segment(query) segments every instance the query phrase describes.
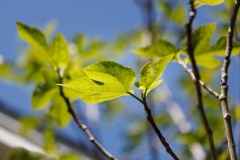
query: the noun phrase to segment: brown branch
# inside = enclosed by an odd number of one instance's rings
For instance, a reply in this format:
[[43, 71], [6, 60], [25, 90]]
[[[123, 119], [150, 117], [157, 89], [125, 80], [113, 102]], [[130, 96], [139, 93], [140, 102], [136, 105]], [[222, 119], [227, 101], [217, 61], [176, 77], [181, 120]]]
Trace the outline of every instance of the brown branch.
[[201, 87], [199, 82], [200, 78], [200, 75], [197, 66], [194, 56], [194, 49], [192, 45], [192, 24], [194, 19], [196, 15], [196, 10], [194, 7], [194, 0], [190, 0], [190, 9], [189, 14], [190, 18], [188, 23], [186, 25], [188, 45], [188, 54], [192, 64], [193, 72], [195, 76], [196, 81], [194, 81], [195, 86], [197, 93], [197, 98], [198, 102], [197, 107], [198, 109], [202, 120], [207, 134], [211, 152], [211, 155], [213, 160], [217, 160], [217, 157], [215, 151], [215, 147], [213, 139], [213, 132], [209, 125], [206, 114], [204, 108], [202, 98], [202, 94]]
[[235, 3], [233, 13], [231, 18], [230, 25], [228, 30], [227, 41], [226, 51], [223, 64], [221, 71], [221, 92], [220, 99], [223, 115], [225, 127], [228, 143], [228, 145], [230, 156], [232, 160], [236, 160], [237, 159], [236, 152], [235, 144], [233, 134], [231, 122], [231, 116], [229, 112], [227, 99], [228, 85], [227, 83], [228, 79], [228, 69], [230, 64], [230, 60], [232, 49], [232, 44], [234, 32], [234, 29], [238, 11], [239, 9], [240, 4], [240, 0], [235, 0]]
[[142, 100], [133, 94], [129, 92], [126, 92], [129, 94], [141, 103], [142, 103], [147, 114], [147, 119], [151, 125], [159, 139], [162, 144], [165, 148], [167, 153], [175, 160], [179, 160], [179, 159], [173, 151], [170, 146], [167, 142], [165, 138], [162, 134], [160, 130], [158, 128], [152, 116], [151, 110], [148, 105], [146, 100], [146, 96], [144, 95], [142, 95]]
[[[218, 99], [219, 99], [219, 97], [220, 95], [209, 86], [203, 82], [204, 81], [199, 80], [200, 85], [207, 91], [212, 95]], [[182, 62], [184, 61], [178, 60], [178, 62], [184, 69], [187, 73], [189, 73], [192, 78], [193, 81], [196, 82], [196, 78], [194, 74], [191, 69], [190, 70], [184, 62]]]
[[[78, 126], [78, 127], [84, 131], [84, 132], [88, 137], [90, 141], [91, 142], [95, 145], [102, 154], [110, 160], [118, 160], [106, 150], [95, 138], [91, 132], [88, 128], [87, 125], [84, 124], [80, 119], [74, 110], [71, 106], [71, 104], [69, 98], [65, 96], [64, 92], [63, 91], [63, 87], [61, 86], [59, 86], [60, 96], [62, 97], [66, 104], [67, 105], [68, 111], [72, 116], [75, 122]], [[63, 83], [63, 79], [58, 72], [59, 79], [59, 83], [61, 84]]]

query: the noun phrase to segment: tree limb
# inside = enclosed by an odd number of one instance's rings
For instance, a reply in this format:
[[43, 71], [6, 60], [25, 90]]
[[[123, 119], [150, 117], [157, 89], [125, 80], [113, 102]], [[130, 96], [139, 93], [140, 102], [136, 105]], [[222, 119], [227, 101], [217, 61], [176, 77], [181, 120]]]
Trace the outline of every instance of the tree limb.
[[[219, 97], [220, 95], [210, 87], [202, 81], [200, 79], [199, 81], [200, 85], [207, 91], [212, 95], [218, 99], [219, 99]], [[192, 78], [192, 79], [195, 83], [196, 79], [196, 78], [194, 74], [191, 69], [189, 69], [185, 63], [183, 61], [179, 60], [178, 61], [178, 62], [184, 69], [187, 73], [189, 73]]]
[[167, 153], [175, 160], [179, 160], [179, 159], [173, 151], [170, 146], [167, 142], [165, 138], [162, 134], [160, 130], [158, 128], [152, 116], [151, 110], [148, 105], [146, 99], [146, 95], [145, 97], [142, 93], [142, 100], [133, 94], [129, 92], [126, 92], [129, 94], [141, 103], [143, 104], [145, 111], [147, 114], [147, 119], [151, 125], [159, 139], [162, 144], [165, 148]]
[[[88, 137], [90, 141], [91, 142], [95, 145], [102, 154], [110, 160], [117, 160], [114, 156], [109, 153], [100, 143], [100, 142], [97, 141], [91, 132], [88, 128], [87, 125], [84, 124], [78, 116], [74, 110], [71, 106], [71, 104], [69, 98], [65, 96], [64, 92], [63, 91], [63, 87], [61, 86], [59, 86], [60, 96], [62, 97], [66, 104], [67, 105], [68, 111], [72, 116], [75, 122], [78, 126], [78, 127], [84, 131], [84, 132]], [[63, 83], [63, 79], [60, 75], [58, 71], [59, 83], [61, 84]]]
[[234, 29], [238, 11], [239, 9], [240, 4], [240, 0], [235, 0], [235, 3], [233, 13], [231, 17], [230, 25], [228, 30], [227, 39], [226, 51], [223, 64], [221, 71], [221, 92], [220, 99], [223, 115], [226, 133], [228, 142], [228, 146], [231, 159], [231, 160], [235, 160], [237, 159], [236, 152], [235, 144], [233, 134], [231, 122], [231, 116], [229, 112], [227, 99], [228, 87], [227, 83], [228, 79], [228, 69], [230, 64], [230, 60], [232, 49], [232, 44], [234, 32]]
[[209, 125], [206, 114], [204, 108], [202, 98], [202, 94], [201, 87], [199, 82], [200, 78], [200, 75], [197, 66], [194, 56], [194, 49], [192, 45], [192, 24], [194, 19], [196, 15], [196, 10], [194, 7], [194, 0], [190, 0], [190, 9], [189, 14], [190, 18], [188, 23], [186, 25], [188, 45], [188, 54], [191, 61], [194, 75], [196, 80], [194, 82], [197, 93], [197, 98], [198, 102], [197, 107], [198, 109], [202, 120], [207, 134], [211, 152], [211, 155], [213, 160], [217, 160], [217, 157], [215, 151], [215, 147], [213, 139], [213, 132]]

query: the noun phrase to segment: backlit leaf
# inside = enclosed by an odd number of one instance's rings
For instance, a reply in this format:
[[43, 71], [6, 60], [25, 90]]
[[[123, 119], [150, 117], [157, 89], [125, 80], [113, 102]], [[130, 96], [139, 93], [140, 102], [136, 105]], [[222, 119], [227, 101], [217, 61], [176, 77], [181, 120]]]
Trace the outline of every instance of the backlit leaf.
[[[210, 46], [210, 42], [214, 32], [216, 28], [216, 23], [211, 23], [202, 26], [196, 29], [192, 34], [192, 46], [194, 49], [194, 54], [197, 55], [203, 53], [207, 50], [208, 50]], [[187, 37], [186, 37], [181, 41], [180, 48], [185, 51], [187, 50]]]
[[68, 112], [67, 106], [66, 105], [62, 98], [56, 98], [54, 101], [53, 105], [50, 107], [49, 111], [49, 115], [56, 120], [57, 124], [61, 127], [65, 127], [70, 121], [71, 120], [71, 116]]
[[104, 101], [116, 98], [125, 95], [131, 88], [136, 78], [136, 75], [133, 69], [123, 66], [115, 62], [109, 61], [100, 61], [85, 68], [84, 71], [85, 72], [87, 76], [82, 77], [78, 79], [67, 84], [62, 84], [62, 86], [75, 90], [79, 92], [79, 97], [84, 101], [90, 103], [95, 103]]
[[22, 23], [18, 22], [17, 23], [17, 27], [19, 36], [25, 41], [27, 42], [35, 48], [40, 51], [44, 53], [48, 52], [47, 51], [48, 46], [47, 45], [46, 39], [42, 32], [35, 28], [30, 27]]
[[176, 53], [177, 51], [176, 47], [174, 45], [167, 41], [163, 40], [158, 40], [158, 42], [152, 45], [142, 48], [135, 50], [133, 52], [140, 55], [152, 57], [163, 57], [167, 55]]
[[69, 55], [67, 45], [67, 43], [63, 35], [59, 33], [60, 34], [57, 34], [53, 41], [53, 42], [50, 48], [50, 56], [52, 61], [52, 65], [57, 68], [60, 67], [66, 67], [68, 63], [69, 59]]
[[218, 5], [224, 2], [224, 0], [195, 0], [194, 2], [194, 6], [197, 7], [199, 7], [203, 5], [210, 5], [211, 6]]
[[152, 66], [150, 62], [144, 65], [140, 72], [140, 80], [137, 85], [139, 89], [141, 89], [147, 92], [148, 93], [154, 88], [158, 86], [162, 81], [163, 80], [158, 80], [161, 76], [168, 63], [169, 63], [174, 56], [174, 54], [171, 54], [162, 58], [158, 61]]

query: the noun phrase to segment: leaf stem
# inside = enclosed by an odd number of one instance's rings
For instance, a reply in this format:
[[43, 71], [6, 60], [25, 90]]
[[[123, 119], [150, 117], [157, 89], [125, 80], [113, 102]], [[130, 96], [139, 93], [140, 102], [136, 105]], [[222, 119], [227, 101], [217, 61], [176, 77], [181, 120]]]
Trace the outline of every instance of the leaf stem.
[[192, 24], [195, 18], [196, 14], [196, 10], [194, 7], [194, 0], [190, 0], [190, 8], [189, 15], [190, 17], [189, 21], [186, 25], [188, 45], [188, 54], [192, 64], [193, 70], [194, 75], [196, 80], [194, 82], [197, 93], [197, 98], [198, 102], [197, 107], [198, 109], [202, 120], [207, 134], [211, 152], [211, 155], [213, 160], [217, 160], [218, 159], [215, 151], [215, 147], [213, 137], [213, 132], [209, 125], [206, 114], [204, 108], [202, 98], [202, 94], [201, 87], [199, 82], [200, 78], [200, 75], [197, 66], [194, 56], [194, 49], [192, 45]]
[[235, 0], [235, 3], [229, 27], [227, 36], [227, 40], [226, 51], [223, 64], [221, 71], [221, 92], [220, 99], [223, 115], [226, 133], [227, 138], [228, 142], [228, 146], [231, 160], [236, 160], [237, 158], [235, 145], [232, 128], [231, 121], [231, 116], [229, 112], [228, 104], [227, 100], [228, 86], [227, 82], [228, 80], [228, 69], [230, 64], [230, 60], [232, 49], [233, 48], [232, 44], [234, 33], [234, 29], [238, 11], [240, 6], [240, 0]]
[[179, 160], [179, 159], [173, 151], [170, 146], [167, 142], [165, 138], [162, 134], [160, 130], [157, 126], [155, 122], [154, 121], [151, 111], [151, 110], [148, 105], [146, 99], [146, 98], [142, 92], [141, 93], [143, 100], [142, 100], [133, 94], [129, 92], [126, 92], [135, 98], [136, 99], [143, 104], [145, 112], [147, 113], [147, 119], [148, 121], [151, 125], [159, 139], [162, 144], [165, 148], [167, 153], [175, 160]]
[[[212, 95], [218, 99], [219, 99], [220, 95], [209, 86], [205, 83], [199, 79], [199, 82], [202, 87]], [[192, 78], [192, 79], [195, 83], [196, 79], [196, 78], [194, 74], [191, 69], [189, 69], [185, 63], [181, 60], [178, 60], [178, 62], [184, 69], [187, 73], [189, 73]]]
[[[75, 122], [78, 126], [78, 127], [84, 131], [84, 132], [88, 137], [90, 141], [91, 142], [95, 145], [102, 154], [110, 160], [117, 160], [114, 156], [109, 153], [96, 139], [88, 128], [87, 125], [84, 124], [78, 116], [74, 110], [71, 106], [71, 104], [69, 98], [67, 97], [66, 96], [63, 91], [63, 87], [61, 86], [59, 86], [60, 96], [62, 97], [66, 104], [68, 108], [68, 111], [72, 116]], [[60, 74], [59, 69], [58, 71], [59, 83], [61, 84], [63, 83], [63, 79], [61, 75]]]

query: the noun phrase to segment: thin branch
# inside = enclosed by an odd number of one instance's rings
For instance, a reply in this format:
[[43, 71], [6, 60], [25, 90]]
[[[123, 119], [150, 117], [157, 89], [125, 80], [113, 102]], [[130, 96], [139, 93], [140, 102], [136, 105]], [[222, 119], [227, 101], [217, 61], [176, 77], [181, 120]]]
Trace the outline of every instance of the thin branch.
[[193, 70], [193, 72], [195, 76], [196, 81], [194, 81], [195, 87], [197, 92], [197, 96], [198, 102], [197, 106], [202, 120], [206, 131], [208, 136], [209, 146], [210, 144], [211, 155], [213, 160], [217, 160], [217, 157], [215, 151], [215, 147], [213, 139], [213, 132], [209, 125], [205, 111], [203, 106], [202, 95], [201, 87], [199, 82], [200, 78], [200, 76], [196, 63], [194, 56], [194, 49], [192, 45], [192, 25], [193, 21], [195, 18], [196, 14], [196, 10], [194, 7], [194, 0], [190, 0], [190, 9], [189, 14], [190, 18], [188, 23], [186, 24], [188, 44], [188, 54], [190, 58], [192, 64]]
[[228, 79], [228, 69], [230, 64], [230, 60], [232, 49], [232, 44], [234, 33], [234, 29], [238, 11], [239, 9], [240, 4], [240, 0], [235, 0], [235, 3], [233, 13], [231, 18], [230, 25], [228, 30], [227, 41], [226, 51], [223, 64], [221, 71], [222, 71], [221, 76], [221, 92], [220, 99], [223, 115], [225, 126], [226, 133], [227, 137], [229, 150], [230, 156], [232, 160], [236, 160], [237, 158], [235, 145], [232, 128], [231, 121], [231, 116], [229, 112], [227, 99], [228, 85], [227, 83]]
[[[199, 80], [200, 85], [207, 91], [212, 95], [218, 99], [219, 99], [219, 97], [220, 95], [209, 86], [203, 82], [204, 81]], [[192, 78], [193, 81], [196, 82], [196, 78], [194, 74], [191, 69], [190, 70], [184, 62], [182, 62], [184, 61], [178, 60], [178, 62], [184, 69], [187, 73], [189, 73]]]
[[133, 94], [129, 92], [126, 92], [129, 94], [139, 101], [140, 102], [142, 103], [147, 114], [147, 119], [151, 125], [155, 132], [162, 144], [165, 148], [167, 153], [169, 153], [170, 156], [175, 160], [179, 160], [179, 159], [176, 155], [172, 150], [170, 146], [167, 142], [165, 138], [162, 134], [160, 130], [158, 128], [152, 116], [151, 110], [148, 106], [147, 102], [146, 101], [146, 96], [145, 98], [143, 93], [142, 96], [143, 100], [142, 100]]
[[162, 134], [160, 130], [158, 128], [152, 116], [151, 110], [148, 106], [146, 101], [144, 101], [144, 108], [147, 114], [147, 119], [153, 128], [156, 134], [163, 145], [166, 149], [166, 152], [170, 154], [168, 155], [171, 155], [174, 160], [179, 160], [179, 159], [176, 155], [172, 150], [170, 146], [167, 142], [165, 138]]
[[[114, 156], [109, 153], [100, 143], [100, 142], [97, 141], [91, 132], [88, 128], [87, 125], [84, 124], [80, 119], [74, 110], [71, 106], [71, 104], [69, 98], [65, 96], [64, 92], [63, 91], [63, 87], [61, 86], [59, 86], [60, 96], [62, 97], [66, 104], [67, 105], [68, 111], [72, 116], [74, 120], [80, 129], [82, 129], [84, 132], [88, 137], [90, 141], [91, 142], [95, 145], [102, 154], [110, 160], [117, 160]], [[59, 83], [61, 84], [63, 83], [63, 79], [58, 72], [59, 79]]]

